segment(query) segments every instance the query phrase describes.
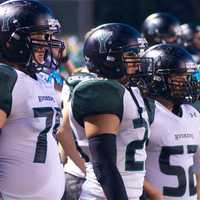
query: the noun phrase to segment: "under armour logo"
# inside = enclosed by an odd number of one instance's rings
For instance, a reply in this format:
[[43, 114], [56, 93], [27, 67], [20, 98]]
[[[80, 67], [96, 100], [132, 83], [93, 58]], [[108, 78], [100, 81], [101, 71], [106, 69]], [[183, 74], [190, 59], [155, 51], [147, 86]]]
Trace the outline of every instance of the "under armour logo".
[[196, 112], [192, 112], [194, 113], [189, 113], [191, 117], [192, 118], [196, 118], [197, 117]]

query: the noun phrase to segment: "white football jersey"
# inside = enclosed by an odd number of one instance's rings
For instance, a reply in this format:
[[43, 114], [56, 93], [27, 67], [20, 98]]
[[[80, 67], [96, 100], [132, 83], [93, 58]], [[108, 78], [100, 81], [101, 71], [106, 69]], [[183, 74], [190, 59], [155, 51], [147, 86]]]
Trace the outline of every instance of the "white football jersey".
[[79, 145], [84, 155], [88, 161], [87, 166], [86, 180], [83, 185], [82, 190], [81, 199], [105, 199], [105, 197], [99, 183], [96, 179], [92, 166], [90, 162], [91, 156], [88, 145], [88, 141], [85, 136], [83, 125], [83, 120], [84, 116], [99, 114], [109, 113], [118, 115], [121, 120], [119, 133], [117, 135], [117, 167], [123, 179], [129, 200], [137, 199], [141, 196], [143, 188], [143, 183], [145, 172], [145, 167], [144, 162], [146, 158], [145, 143], [149, 136], [149, 126], [148, 117], [143, 100], [138, 89], [134, 87], [132, 90], [135, 97], [142, 110], [142, 116], [140, 117], [135, 101], [128, 90], [120, 84], [114, 81], [100, 79], [96, 79], [82, 82], [75, 87], [72, 98], [70, 113], [70, 123]]
[[168, 110], [162, 105], [156, 101], [155, 113], [155, 117], [153, 122], [151, 126], [151, 134], [149, 142], [147, 147], [146, 174], [146, 178], [161, 191], [164, 196], [165, 200], [197, 200], [196, 189], [196, 181], [195, 177], [194, 170], [199, 171], [200, 169], [200, 163], [195, 161], [195, 156], [200, 157], [199, 150], [200, 146], [200, 113], [192, 105], [186, 104], [181, 105], [181, 109], [182, 115], [178, 116]]
[[53, 88], [51, 83], [47, 83], [44, 79], [43, 75], [38, 74], [36, 80], [22, 72], [5, 65], [0, 65], [0, 108], [6, 112], [8, 117], [5, 125], [2, 129], [2, 133], [0, 135], [0, 190], [4, 200], [14, 200], [18, 199], [25, 200], [60, 200], [64, 191], [64, 171], [60, 160], [57, 143], [54, 136], [60, 120], [61, 112], [56, 100], [54, 88]]
[[[68, 156], [67, 162], [64, 166], [64, 170], [65, 172], [78, 177], [84, 178], [85, 176], [84, 172], [82, 172], [82, 171]], [[64, 82], [61, 95], [61, 101], [62, 101], [64, 106], [70, 107], [70, 105], [69, 101], [71, 90], [70, 92], [70, 87]]]

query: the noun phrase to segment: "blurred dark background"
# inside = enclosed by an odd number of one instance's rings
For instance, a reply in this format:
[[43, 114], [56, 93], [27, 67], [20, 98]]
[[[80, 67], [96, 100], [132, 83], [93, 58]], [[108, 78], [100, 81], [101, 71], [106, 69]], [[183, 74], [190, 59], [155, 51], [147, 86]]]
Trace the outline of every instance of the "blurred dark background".
[[175, 15], [180, 19], [181, 23], [190, 22], [200, 24], [200, 0], [40, 0], [48, 4], [60, 20], [62, 24], [63, 28], [63, 32], [67, 34], [75, 34], [81, 37], [91, 28], [95, 26], [103, 23], [114, 22], [124, 22], [132, 25], [139, 30], [142, 23], [146, 17], [152, 13], [157, 12], [169, 12]]
[[[139, 30], [142, 23], [147, 16], [155, 12], [167, 12], [171, 13], [175, 15], [180, 19], [181, 23], [193, 23], [200, 24], [200, 0], [39, 0], [50, 6], [61, 23], [63, 28], [63, 33], [69, 35], [77, 35], [82, 38], [85, 33], [91, 28], [95, 26], [99, 25], [103, 23], [114, 22], [123, 22], [132, 25]], [[6, 0], [0, 0], [0, 2], [4, 2]]]

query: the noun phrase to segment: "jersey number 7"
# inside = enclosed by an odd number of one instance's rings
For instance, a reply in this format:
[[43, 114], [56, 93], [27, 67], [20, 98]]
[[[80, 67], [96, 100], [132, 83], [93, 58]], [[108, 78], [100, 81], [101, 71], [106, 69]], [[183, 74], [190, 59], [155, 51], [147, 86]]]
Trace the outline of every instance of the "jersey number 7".
[[[45, 163], [46, 159], [47, 149], [48, 142], [47, 144], [47, 134], [52, 127], [53, 125], [53, 133], [56, 133], [56, 129], [57, 129], [60, 123], [61, 111], [59, 108], [45, 107], [41, 107], [39, 108], [33, 108], [35, 118], [46, 118], [46, 122], [44, 130], [39, 133], [36, 146], [35, 154], [33, 162], [36, 163]], [[53, 122], [54, 113], [56, 113], [55, 118], [55, 125]]]

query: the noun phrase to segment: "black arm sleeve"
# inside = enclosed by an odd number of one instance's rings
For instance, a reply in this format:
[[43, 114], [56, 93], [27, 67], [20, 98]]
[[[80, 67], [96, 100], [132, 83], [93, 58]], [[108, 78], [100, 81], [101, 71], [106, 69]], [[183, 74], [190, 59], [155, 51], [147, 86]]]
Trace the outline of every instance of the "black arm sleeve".
[[91, 152], [94, 171], [98, 181], [99, 181], [108, 200], [128, 200], [128, 199], [125, 187], [121, 176], [117, 168], [116, 163], [116, 136], [113, 134], [105, 134], [107, 133], [90, 138], [89, 141], [89, 147]]

